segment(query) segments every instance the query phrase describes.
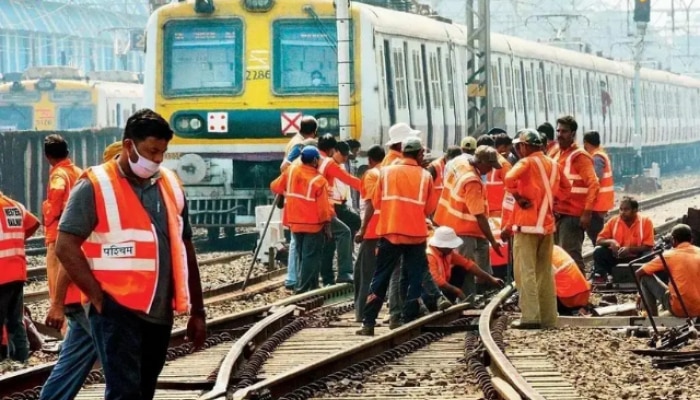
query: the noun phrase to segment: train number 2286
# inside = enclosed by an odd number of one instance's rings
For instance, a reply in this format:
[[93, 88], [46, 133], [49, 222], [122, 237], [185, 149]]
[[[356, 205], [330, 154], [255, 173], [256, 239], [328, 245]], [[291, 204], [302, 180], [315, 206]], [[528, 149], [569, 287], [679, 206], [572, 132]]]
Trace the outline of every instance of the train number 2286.
[[246, 73], [246, 80], [250, 81], [251, 80], [261, 80], [268, 79], [268, 81], [271, 77], [271, 71], [269, 70], [247, 70]]

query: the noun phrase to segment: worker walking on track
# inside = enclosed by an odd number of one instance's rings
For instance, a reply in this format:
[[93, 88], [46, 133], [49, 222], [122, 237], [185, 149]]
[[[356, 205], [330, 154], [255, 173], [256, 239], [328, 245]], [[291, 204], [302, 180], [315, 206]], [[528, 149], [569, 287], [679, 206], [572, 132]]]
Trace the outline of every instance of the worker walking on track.
[[437, 200], [433, 187], [432, 178], [428, 172], [421, 167], [424, 151], [421, 140], [414, 137], [404, 140], [402, 147], [403, 159], [396, 164], [384, 167], [380, 171], [380, 176], [373, 196], [373, 205], [380, 213], [377, 229], [377, 233], [380, 238], [377, 247], [377, 266], [366, 302], [363, 318], [363, 327], [356, 334], [372, 336], [378, 314], [384, 301], [392, 272], [397, 266], [399, 259], [403, 256], [408, 281], [402, 316], [404, 324], [418, 317], [419, 311], [419, 300], [422, 290], [422, 281], [428, 268], [425, 250], [428, 231], [425, 220], [434, 211]]
[[596, 200], [593, 206], [590, 225], [586, 232], [591, 241], [595, 246], [599, 233], [602, 231], [606, 215], [614, 206], [615, 197], [613, 175], [611, 163], [607, 154], [601, 145], [599, 132], [593, 131], [584, 132], [583, 139], [583, 143], [585, 151], [592, 156], [594, 166], [594, 170], [600, 186]]
[[64, 138], [57, 134], [53, 134], [46, 137], [44, 141], [44, 154], [51, 167], [49, 173], [47, 189], [47, 197], [42, 206], [43, 223], [45, 227], [45, 236], [47, 248], [46, 264], [49, 298], [51, 304], [56, 303], [56, 285], [60, 264], [56, 256], [55, 247], [59, 220], [67, 203], [70, 191], [83, 171], [73, 164], [69, 156], [68, 145]]
[[[29, 345], [27, 335], [23, 321], [24, 315], [23, 290], [27, 277], [27, 269], [25, 253], [25, 240], [33, 235], [40, 226], [38, 218], [26, 210], [22, 204], [11, 199], [0, 192], [0, 206], [2, 210], [0, 217], [0, 336], [2, 336], [2, 326], [7, 327], [8, 341], [14, 345], [14, 351], [10, 353], [11, 358], [22, 363], [26, 362], [29, 356]], [[0, 354], [0, 361], [6, 355]]]
[[528, 329], [548, 328], [556, 325], [558, 317], [554, 276], [551, 262], [552, 258], [555, 224], [554, 215], [552, 211], [555, 199], [562, 199], [568, 189], [568, 181], [561, 185], [558, 165], [541, 151], [542, 143], [539, 133], [531, 128], [518, 132], [517, 151], [522, 157], [505, 177], [506, 190], [513, 195], [515, 202], [512, 215], [501, 235], [502, 239], [514, 234], [513, 245], [513, 255], [515, 279], [520, 296], [519, 303], [522, 314], [521, 320], [514, 323], [514, 327]]
[[283, 224], [289, 228], [292, 233], [296, 245], [297, 263], [299, 270], [296, 291], [300, 293], [316, 289], [318, 284], [324, 241], [330, 239], [331, 231], [332, 208], [329, 202], [329, 194], [328, 183], [317, 169], [321, 157], [319, 150], [311, 146], [307, 146], [302, 149], [300, 158], [303, 165], [293, 165], [285, 170], [281, 175], [270, 184], [271, 192], [285, 196], [285, 209], [283, 215]]
[[205, 313], [195, 251], [191, 239], [192, 235], [183, 188], [173, 171], [159, 167], [173, 133], [168, 124], [160, 115], [148, 109], [141, 109], [127, 120], [122, 140], [123, 148], [119, 158], [87, 170], [75, 186], [60, 221], [56, 252], [71, 279], [85, 295], [90, 303], [88, 314], [91, 332], [106, 379], [105, 399], [153, 399], [158, 376], [164, 364], [173, 322], [173, 312], [191, 314], [187, 326], [187, 336], [197, 349], [203, 346], [206, 334]]
[[551, 155], [572, 185], [571, 194], [567, 199], [555, 202], [554, 211], [557, 217], [556, 228], [556, 243], [572, 256], [581, 271], [585, 271], [582, 253], [582, 246], [584, 238], [584, 232], [590, 228], [593, 209], [600, 186], [594, 170], [593, 161], [590, 155], [578, 147], [575, 141], [578, 124], [572, 116], [565, 116], [557, 120], [557, 136], [558, 146], [553, 149]]
[[[58, 360], [54, 366], [49, 377], [43, 386], [40, 395], [40, 400], [72, 400], [79, 392], [86, 378], [92, 369], [97, 358], [97, 354], [90, 330], [89, 322], [81, 303], [81, 293], [75, 284], [71, 282], [64, 268], [59, 266], [56, 288], [56, 296], [47, 314], [45, 322], [47, 326], [60, 329], [67, 319], [68, 325], [68, 330], [62, 343]], [[113, 160], [122, 149], [121, 140], [105, 148], [103, 155], [103, 163]]]

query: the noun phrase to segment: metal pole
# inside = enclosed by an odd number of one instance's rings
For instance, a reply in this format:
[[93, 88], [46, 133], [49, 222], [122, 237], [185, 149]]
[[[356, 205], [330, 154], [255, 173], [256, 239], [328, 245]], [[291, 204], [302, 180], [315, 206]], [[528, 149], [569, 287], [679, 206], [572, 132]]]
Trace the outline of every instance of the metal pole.
[[273, 215], [278, 204], [281, 199], [281, 195], [277, 194], [275, 197], [272, 204], [271, 209], [262, 233], [260, 237], [260, 243], [256, 247], [252, 260], [251, 264], [248, 269], [244, 282], [241, 289], [243, 291], [246, 287], [254, 266], [256, 262], [257, 257], [263, 244], [264, 238], [266, 234]]
[[[482, 107], [486, 108], [486, 114], [485, 112], [486, 121], [479, 121], [484, 123], [487, 131], [493, 127], [493, 100], [490, 94], [492, 88], [491, 59], [490, 32], [490, 0], [481, 0], [479, 9], [482, 20], [481, 23], [482, 24], [484, 47], [484, 72], [485, 76], [484, 83], [486, 87], [484, 95], [481, 100], [482, 102]], [[536, 78], [534, 73], [532, 79]]]
[[350, 116], [351, 100], [350, 96], [351, 90], [351, 81], [350, 68], [352, 61], [350, 58], [350, 27], [351, 23], [350, 14], [350, 0], [336, 0], [337, 42], [338, 94], [338, 111], [340, 134], [340, 140], [346, 140], [350, 138]]
[[637, 163], [636, 168], [638, 174], [642, 174], [642, 161], [641, 156], [642, 148], [641, 125], [641, 87], [640, 78], [641, 60], [643, 49], [643, 43], [646, 27], [646, 23], [637, 23], [638, 36], [635, 48], [634, 81], [634, 129], [632, 141], [636, 154]]

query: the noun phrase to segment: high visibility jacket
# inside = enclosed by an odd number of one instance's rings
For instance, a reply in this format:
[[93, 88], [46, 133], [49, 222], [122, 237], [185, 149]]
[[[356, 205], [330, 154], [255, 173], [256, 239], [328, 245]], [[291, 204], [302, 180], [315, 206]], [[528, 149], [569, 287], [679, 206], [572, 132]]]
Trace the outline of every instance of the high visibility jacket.
[[313, 233], [318, 232], [322, 229], [324, 224], [330, 221], [332, 216], [332, 208], [329, 203], [328, 184], [326, 180], [313, 166], [303, 165], [293, 165], [288, 168], [276, 179], [270, 185], [271, 190], [277, 194], [283, 194], [285, 198], [285, 209], [283, 215], [283, 224], [289, 227], [293, 233]]
[[[450, 170], [446, 171], [444, 185], [434, 217], [434, 222], [441, 226], [447, 226], [455, 230], [456, 234], [460, 236], [470, 236], [484, 238], [485, 234], [481, 230], [475, 216], [483, 213], [488, 214], [488, 208], [485, 187], [477, 170], [469, 162], [466, 158], [454, 160]], [[470, 209], [469, 205], [481, 205], [481, 210]], [[475, 184], [482, 190], [478, 191], [470, 190], [476, 186], [469, 184]]]
[[434, 189], [438, 196], [440, 196], [443, 188], [444, 171], [445, 167], [445, 161], [444, 157], [440, 157], [430, 163], [430, 167], [431, 165], [435, 171], [435, 177], [433, 181], [434, 183]]
[[472, 272], [478, 267], [473, 261], [465, 257], [464, 257], [454, 250], [446, 255], [444, 255], [435, 247], [428, 245], [427, 248], [426, 253], [428, 261], [429, 270], [433, 279], [438, 287], [444, 287], [450, 280], [453, 266], [459, 267], [468, 272]]
[[318, 166], [318, 171], [326, 180], [328, 184], [328, 189], [331, 203], [336, 204], [341, 204], [343, 200], [338, 192], [338, 198], [334, 197], [336, 180], [340, 181], [358, 191], [360, 190], [361, 184], [360, 179], [351, 175], [331, 157], [325, 156], [322, 152], [321, 159]]
[[600, 185], [597, 197], [593, 207], [593, 211], [600, 212], [609, 212], [614, 206], [614, 184], [611, 163], [605, 151], [599, 147], [590, 155], [594, 158], [597, 156], [602, 158], [605, 162], [603, 173], [603, 175], [599, 180], [599, 185]]
[[490, 216], [500, 216], [502, 207], [503, 198], [505, 194], [504, 181], [505, 176], [512, 166], [510, 164], [505, 158], [499, 154], [498, 159], [502, 167], [501, 169], [493, 169], [486, 175], [486, 192]]
[[558, 164], [571, 184], [571, 193], [569, 197], [556, 202], [554, 211], [560, 214], [578, 217], [582, 215], [585, 210], [592, 210], [593, 204], [598, 193], [599, 183], [594, 171], [592, 158], [588, 153], [581, 149], [574, 143], [571, 147], [565, 150], [557, 149], [554, 159]]
[[614, 239], [621, 247], [654, 246], [654, 230], [653, 223], [650, 219], [638, 214], [636, 220], [629, 226], [622, 220], [619, 215], [612, 218], [606, 222], [597, 239], [599, 240]]
[[[490, 255], [490, 259], [492, 267], [501, 266], [507, 265], [508, 261], [509, 247], [508, 243], [503, 243], [501, 247], [501, 252], [502, 256], [500, 256], [496, 253], [491, 245], [489, 245]], [[500, 241], [501, 224], [501, 219], [496, 217], [489, 217], [489, 225], [491, 229], [492, 234], [495, 240]]]
[[[690, 317], [700, 317], [700, 285], [697, 278], [700, 274], [700, 249], [688, 242], [682, 242], [674, 248], [663, 253], [665, 259], [669, 270], [677, 286]], [[670, 293], [670, 300], [671, 312], [674, 316], [681, 317], [686, 317], [685, 313], [679, 299], [678, 294], [673, 285], [669, 282], [668, 289]], [[658, 272], [666, 271], [660, 258], [656, 257], [642, 267], [643, 271], [647, 274], [654, 274]]]
[[0, 284], [4, 284], [14, 282], [24, 282], [27, 278], [25, 250], [25, 233], [27, 229], [36, 224], [37, 220], [21, 204], [10, 199], [0, 193], [0, 207], [2, 211], [0, 215]]
[[[378, 183], [380, 174], [378, 166], [367, 170], [362, 177], [362, 187], [360, 193], [361, 200], [360, 207], [360, 214], [364, 219], [365, 210], [366, 206], [365, 201], [372, 199]], [[375, 209], [373, 214], [369, 221], [364, 235], [364, 239], [378, 239], [378, 236], [376, 232], [376, 228], [379, 220], [380, 210]]]
[[554, 232], [555, 222], [553, 212], [554, 199], [559, 189], [559, 173], [557, 164], [539, 151], [521, 159], [506, 176], [505, 180], [506, 188], [509, 192], [516, 193], [530, 201], [531, 206], [524, 210], [516, 201], [512, 208], [512, 214], [507, 218], [512, 231], [532, 234], [550, 234]]
[[398, 151], [392, 150], [390, 149], [388, 152], [380, 165], [380, 168], [383, 167], [390, 165], [393, 165], [400, 161], [403, 157], [402, 153]]
[[46, 243], [52, 243], [56, 241], [58, 225], [60, 217], [67, 203], [71, 189], [83, 171], [74, 165], [70, 159], [65, 159], [53, 166], [50, 171], [47, 187], [47, 195], [46, 199], [42, 204], [42, 214], [45, 227], [45, 235]]
[[569, 254], [560, 247], [555, 244], [552, 254], [552, 266], [554, 270], [555, 283], [557, 296], [562, 303], [567, 307], [571, 308], [578, 307], [583, 307], [587, 305], [590, 295], [591, 285], [584, 276]]
[[[120, 174], [118, 164], [114, 160], [87, 170], [84, 175], [91, 181], [94, 191], [97, 219], [97, 225], [82, 247], [96, 279], [104, 291], [110, 295], [122, 306], [146, 313], [150, 312], [158, 281], [158, 242], [154, 227], [147, 212], [133, 190], [127, 178]], [[181, 215], [185, 205], [185, 199], [183, 189], [176, 175], [168, 169], [160, 168], [161, 178], [156, 182], [166, 209], [173, 281], [173, 308], [178, 313], [188, 312], [190, 307], [186, 250], [182, 237], [184, 225]]]
[[428, 232], [425, 219], [434, 211], [436, 198], [433, 188], [432, 175], [411, 159], [403, 159], [399, 163], [381, 168], [379, 179], [373, 198], [373, 206], [380, 211], [379, 219], [376, 230], [378, 236], [399, 235], [404, 237], [419, 238], [427, 238]]

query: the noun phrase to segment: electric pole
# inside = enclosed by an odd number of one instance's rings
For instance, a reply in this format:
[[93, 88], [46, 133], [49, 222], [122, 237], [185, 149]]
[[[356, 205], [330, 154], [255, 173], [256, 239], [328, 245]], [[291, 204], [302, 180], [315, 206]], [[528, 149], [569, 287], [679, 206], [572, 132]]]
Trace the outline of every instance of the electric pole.
[[646, 31], [647, 25], [650, 20], [650, 0], [635, 0], [635, 6], [633, 19], [636, 23], [637, 27], [637, 38], [635, 48], [634, 61], [635, 59], [634, 70], [634, 131], [632, 139], [632, 143], [636, 153], [636, 167], [637, 173], [641, 174], [643, 169], [642, 160], [641, 112], [641, 89], [640, 76], [641, 62], [644, 45], [644, 38]]

